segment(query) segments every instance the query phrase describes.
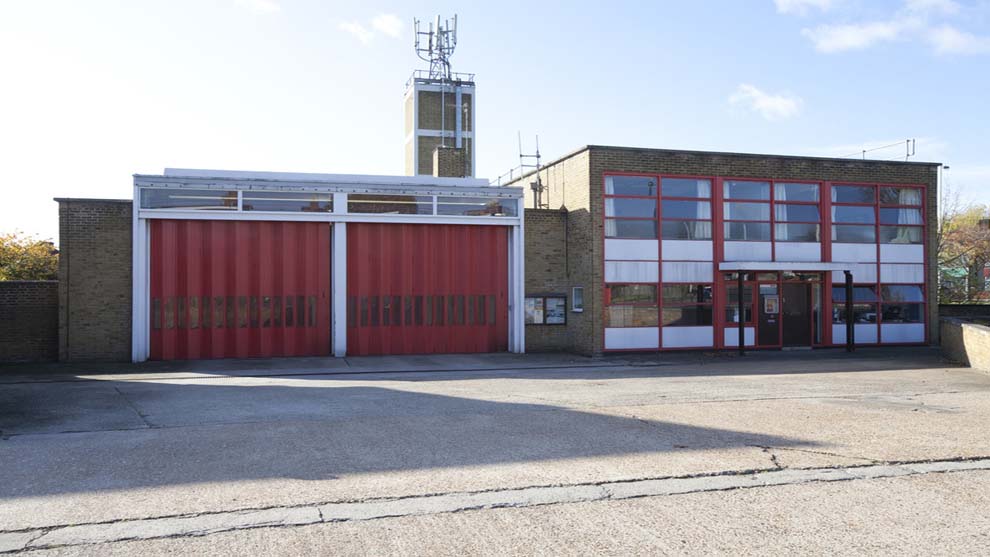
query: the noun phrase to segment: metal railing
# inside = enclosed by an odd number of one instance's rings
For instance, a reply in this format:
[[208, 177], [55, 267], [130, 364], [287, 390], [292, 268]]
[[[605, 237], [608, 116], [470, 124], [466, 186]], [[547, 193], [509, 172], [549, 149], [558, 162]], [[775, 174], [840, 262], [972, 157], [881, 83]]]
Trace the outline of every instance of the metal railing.
[[474, 83], [475, 74], [469, 73], [452, 72], [450, 78], [446, 80], [432, 77], [429, 70], [415, 70], [405, 84], [408, 87], [417, 81], [431, 83], [441, 83], [445, 81], [452, 84], [467, 83]]

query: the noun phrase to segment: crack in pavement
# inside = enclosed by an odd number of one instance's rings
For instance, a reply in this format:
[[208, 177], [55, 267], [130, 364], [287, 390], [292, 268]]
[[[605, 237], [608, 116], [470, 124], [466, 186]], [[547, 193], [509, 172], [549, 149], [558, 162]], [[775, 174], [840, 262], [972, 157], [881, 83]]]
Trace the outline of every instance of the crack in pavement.
[[146, 426], [148, 428], [152, 429], [157, 427], [147, 419], [147, 415], [141, 412], [135, 404], [123, 393], [119, 387], [115, 386], [114, 385], [114, 389], [118, 394], [125, 402], [135, 413]]
[[[372, 520], [393, 517], [454, 513], [485, 509], [516, 508], [610, 500], [615, 500], [825, 482], [886, 478], [928, 474], [973, 471], [990, 471], [990, 456], [983, 457], [897, 462], [877, 464], [812, 468], [781, 468], [728, 471], [688, 476], [644, 478], [630, 480], [530, 487], [470, 492], [458, 492], [300, 505], [250, 509], [68, 525], [0, 532], [0, 553], [17, 553], [30, 550], [139, 540], [201, 536], [227, 531], [263, 528], [277, 528], [326, 523]], [[772, 455], [771, 447], [763, 447]]]

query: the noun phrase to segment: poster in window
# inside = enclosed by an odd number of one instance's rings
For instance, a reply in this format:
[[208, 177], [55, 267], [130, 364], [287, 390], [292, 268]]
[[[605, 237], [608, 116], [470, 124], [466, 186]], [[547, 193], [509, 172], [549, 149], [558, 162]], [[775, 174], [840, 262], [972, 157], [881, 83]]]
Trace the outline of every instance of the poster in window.
[[779, 300], [778, 296], [774, 295], [765, 295], [764, 298], [764, 314], [775, 314], [779, 313]]
[[525, 324], [540, 324], [544, 323], [544, 315], [543, 298], [525, 298]]
[[545, 324], [566, 324], [566, 298], [561, 297], [555, 298], [546, 298], [545, 317]]

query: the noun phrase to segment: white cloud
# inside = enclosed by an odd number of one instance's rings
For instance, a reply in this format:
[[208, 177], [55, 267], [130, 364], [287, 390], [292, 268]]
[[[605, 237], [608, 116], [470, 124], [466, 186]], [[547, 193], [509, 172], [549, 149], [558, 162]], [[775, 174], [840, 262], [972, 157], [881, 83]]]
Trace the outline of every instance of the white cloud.
[[861, 50], [882, 42], [896, 41], [903, 38], [906, 34], [924, 27], [921, 19], [912, 17], [888, 20], [857, 24], [831, 25], [821, 25], [811, 29], [803, 29], [802, 34], [813, 42], [816, 50], [825, 53], [832, 53], [853, 50]]
[[918, 13], [938, 13], [947, 15], [951, 15], [957, 13], [961, 7], [953, 0], [906, 0], [905, 7], [908, 11]]
[[950, 25], [945, 24], [929, 31], [927, 38], [938, 54], [985, 54], [990, 53], [990, 37], [978, 36], [958, 29]]
[[368, 44], [374, 39], [374, 33], [358, 22], [341, 22], [338, 26], [339, 29], [348, 33], [355, 37], [363, 44]]
[[380, 14], [372, 19], [372, 27], [376, 30], [385, 35], [395, 38], [397, 38], [401, 36], [403, 28], [403, 22], [394, 14]]
[[757, 113], [768, 120], [773, 121], [791, 118], [799, 113], [803, 102], [800, 98], [786, 92], [777, 94], [769, 94], [750, 84], [740, 84], [729, 98], [729, 103], [734, 106], [738, 106]]
[[236, 3], [256, 13], [272, 13], [280, 11], [281, 7], [278, 0], [236, 0]]
[[832, 8], [833, 0], [774, 0], [778, 13], [791, 14], [797, 14], [801, 15], [805, 14], [812, 8], [820, 10], [824, 12]]

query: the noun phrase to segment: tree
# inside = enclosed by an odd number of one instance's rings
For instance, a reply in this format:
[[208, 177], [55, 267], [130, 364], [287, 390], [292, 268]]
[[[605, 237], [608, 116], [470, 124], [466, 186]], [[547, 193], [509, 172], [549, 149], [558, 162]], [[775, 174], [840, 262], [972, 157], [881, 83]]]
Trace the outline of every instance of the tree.
[[941, 216], [938, 229], [937, 240], [939, 276], [939, 299], [943, 303], [986, 302], [986, 283], [985, 270], [990, 261], [990, 207], [979, 205], [964, 205], [960, 203], [958, 195], [947, 190], [941, 201]]
[[16, 231], [12, 233], [0, 234], [0, 280], [57, 280], [58, 266], [58, 251], [52, 241], [30, 237]]

